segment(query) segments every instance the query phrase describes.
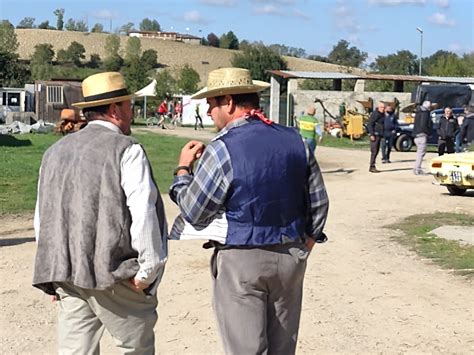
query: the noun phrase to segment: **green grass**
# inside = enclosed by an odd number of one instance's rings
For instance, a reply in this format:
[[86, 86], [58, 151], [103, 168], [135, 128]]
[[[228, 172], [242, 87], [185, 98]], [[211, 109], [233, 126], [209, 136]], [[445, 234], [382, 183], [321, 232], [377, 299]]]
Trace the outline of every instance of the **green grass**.
[[329, 147], [348, 149], [359, 149], [370, 150], [370, 144], [369, 137], [365, 136], [358, 140], [353, 140], [351, 141], [349, 137], [337, 138], [329, 135], [325, 135], [323, 140], [318, 145]]
[[466, 214], [446, 213], [434, 213], [432, 214], [426, 214], [414, 215], [406, 218], [402, 222], [387, 226], [388, 228], [401, 230], [404, 235], [393, 237], [404, 245], [408, 246], [419, 255], [431, 259], [443, 268], [458, 270], [458, 274], [474, 277], [474, 246], [461, 244], [457, 241], [445, 240], [429, 232], [441, 226], [447, 225], [468, 226], [474, 226], [474, 217]]
[[[33, 211], [35, 205], [38, 173], [42, 157], [47, 148], [60, 139], [61, 135], [49, 134], [27, 134], [25, 135], [0, 135], [0, 215], [8, 214], [29, 213]], [[173, 171], [177, 164], [179, 155], [182, 147], [188, 140], [182, 138], [163, 136], [150, 133], [138, 133], [134, 135], [144, 147], [152, 166], [154, 175], [161, 193], [166, 193], [173, 179]]]

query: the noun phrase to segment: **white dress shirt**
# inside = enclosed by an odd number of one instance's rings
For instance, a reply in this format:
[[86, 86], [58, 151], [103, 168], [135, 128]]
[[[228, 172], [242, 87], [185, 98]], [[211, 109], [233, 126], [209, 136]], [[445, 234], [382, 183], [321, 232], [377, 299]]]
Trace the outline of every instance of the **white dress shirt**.
[[[138, 252], [138, 256], [139, 270], [134, 278], [150, 285], [156, 278], [161, 268], [163, 268], [167, 260], [167, 249], [163, 242], [167, 240], [167, 235], [162, 236], [160, 229], [155, 206], [158, 196], [158, 191], [151, 175], [151, 169], [143, 149], [140, 144], [134, 144], [125, 150], [121, 160], [121, 185], [126, 196], [126, 202], [132, 217], [132, 223], [130, 229], [132, 248]], [[122, 133], [119, 127], [110, 122], [106, 121], [97, 120], [89, 122], [89, 125], [97, 124], [108, 128], [122, 135]], [[34, 223], [35, 235], [37, 241], [39, 237], [40, 222], [39, 207], [39, 193], [36, 205]], [[165, 221], [164, 233], [167, 234], [167, 226]]]

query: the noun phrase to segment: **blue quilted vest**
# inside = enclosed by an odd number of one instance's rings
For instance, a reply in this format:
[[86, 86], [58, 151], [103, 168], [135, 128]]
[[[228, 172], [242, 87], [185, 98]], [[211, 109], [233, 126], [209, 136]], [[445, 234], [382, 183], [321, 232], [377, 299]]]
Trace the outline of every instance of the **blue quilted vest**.
[[237, 246], [259, 246], [280, 244], [284, 241], [295, 240], [304, 235], [306, 214], [308, 205], [307, 186], [307, 160], [304, 145], [298, 133], [293, 129], [276, 124], [267, 125], [259, 120], [251, 119], [249, 123], [232, 129], [220, 138], [226, 146], [231, 158], [233, 173], [233, 178], [225, 203], [228, 226], [226, 244]]

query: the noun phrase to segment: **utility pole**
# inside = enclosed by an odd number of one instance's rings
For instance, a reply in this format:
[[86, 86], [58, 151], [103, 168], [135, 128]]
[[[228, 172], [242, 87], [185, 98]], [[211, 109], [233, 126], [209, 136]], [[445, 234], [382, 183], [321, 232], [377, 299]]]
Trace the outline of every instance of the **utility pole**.
[[420, 50], [419, 67], [419, 76], [421, 76], [422, 70], [422, 57], [423, 39], [423, 31], [420, 27], [416, 27], [416, 29], [420, 34]]

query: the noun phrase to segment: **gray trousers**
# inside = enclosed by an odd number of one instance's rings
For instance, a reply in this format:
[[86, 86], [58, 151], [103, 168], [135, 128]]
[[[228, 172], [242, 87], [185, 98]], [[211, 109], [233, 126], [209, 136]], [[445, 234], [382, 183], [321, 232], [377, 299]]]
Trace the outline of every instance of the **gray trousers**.
[[241, 355], [256, 354], [295, 354], [301, 310], [303, 281], [306, 267], [306, 260], [309, 253], [304, 245], [294, 243], [263, 248], [245, 249], [233, 249], [215, 250], [211, 262], [211, 268], [213, 279], [213, 307], [216, 315], [220, 333], [226, 354], [237, 354]]
[[112, 335], [117, 347], [122, 354], [154, 354], [154, 326], [157, 320], [157, 296], [147, 296], [142, 292], [136, 292], [126, 285], [127, 280], [106, 290], [98, 290], [84, 289], [65, 282], [55, 284], [58, 297], [58, 354], [100, 354], [99, 343], [105, 328]]
[[415, 137], [414, 141], [417, 147], [416, 155], [416, 159], [415, 163], [414, 170], [415, 173], [420, 172], [422, 171], [422, 167], [421, 169], [423, 159], [426, 153], [427, 145], [427, 136], [425, 135], [421, 135], [423, 136], [419, 136]]

